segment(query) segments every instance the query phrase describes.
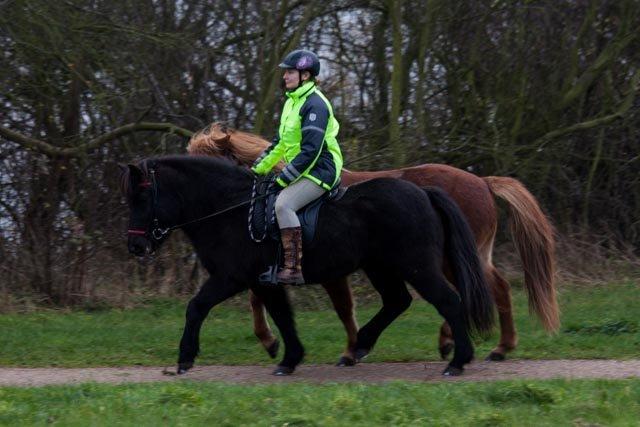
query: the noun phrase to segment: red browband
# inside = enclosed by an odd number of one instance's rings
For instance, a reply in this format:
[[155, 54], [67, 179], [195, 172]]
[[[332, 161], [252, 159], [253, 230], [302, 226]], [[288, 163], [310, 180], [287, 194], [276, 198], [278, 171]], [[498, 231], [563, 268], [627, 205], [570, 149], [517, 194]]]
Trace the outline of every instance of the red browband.
[[138, 229], [129, 229], [127, 232], [128, 234], [133, 235], [144, 235], [146, 234], [146, 230]]

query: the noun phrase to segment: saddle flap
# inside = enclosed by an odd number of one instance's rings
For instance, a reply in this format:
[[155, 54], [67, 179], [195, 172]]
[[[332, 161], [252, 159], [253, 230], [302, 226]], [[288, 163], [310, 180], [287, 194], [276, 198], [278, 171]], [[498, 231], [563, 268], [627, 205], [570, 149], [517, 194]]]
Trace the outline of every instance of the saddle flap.
[[297, 214], [301, 224], [303, 237], [303, 245], [311, 245], [315, 236], [320, 208], [328, 201], [339, 200], [343, 196], [346, 191], [346, 187], [336, 187], [319, 198], [313, 201], [301, 209]]

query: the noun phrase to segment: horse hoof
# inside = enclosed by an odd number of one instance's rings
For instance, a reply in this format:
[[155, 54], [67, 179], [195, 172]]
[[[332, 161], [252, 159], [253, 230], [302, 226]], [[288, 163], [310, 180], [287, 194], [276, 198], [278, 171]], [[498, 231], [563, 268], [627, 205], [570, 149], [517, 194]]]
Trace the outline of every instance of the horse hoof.
[[357, 349], [355, 352], [355, 361], [358, 362], [362, 361], [364, 359], [368, 356], [369, 352], [369, 350], [365, 349]]
[[452, 352], [454, 348], [454, 344], [450, 343], [448, 343], [438, 348], [440, 349], [439, 350], [440, 354], [442, 360], [446, 360], [451, 352]]
[[182, 375], [184, 374], [193, 367], [193, 362], [183, 362], [178, 364], [177, 373], [178, 375]]
[[505, 354], [499, 352], [493, 351], [485, 358], [485, 361], [504, 361], [506, 358]]
[[459, 368], [449, 365], [443, 372], [443, 376], [458, 376], [462, 375], [464, 369], [460, 368]]
[[277, 366], [273, 373], [274, 376], [286, 376], [290, 375], [294, 372], [295, 368], [284, 366]]
[[353, 358], [344, 356], [342, 356], [337, 363], [336, 366], [341, 367], [355, 366], [356, 362]]
[[279, 348], [279, 341], [277, 338], [266, 350], [269, 355], [272, 359], [276, 358]]

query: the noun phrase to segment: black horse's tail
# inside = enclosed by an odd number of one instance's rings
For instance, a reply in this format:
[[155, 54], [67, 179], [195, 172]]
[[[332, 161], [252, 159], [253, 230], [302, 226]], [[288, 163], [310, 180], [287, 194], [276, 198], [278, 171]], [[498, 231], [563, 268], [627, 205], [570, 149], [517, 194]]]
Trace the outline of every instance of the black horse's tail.
[[473, 330], [481, 334], [487, 333], [492, 329], [495, 320], [494, 313], [494, 302], [483, 273], [472, 231], [457, 204], [443, 191], [432, 187], [428, 187], [423, 189], [429, 197], [432, 204], [439, 214], [444, 226], [445, 236], [445, 253], [455, 280], [454, 284], [461, 298], [467, 325]]

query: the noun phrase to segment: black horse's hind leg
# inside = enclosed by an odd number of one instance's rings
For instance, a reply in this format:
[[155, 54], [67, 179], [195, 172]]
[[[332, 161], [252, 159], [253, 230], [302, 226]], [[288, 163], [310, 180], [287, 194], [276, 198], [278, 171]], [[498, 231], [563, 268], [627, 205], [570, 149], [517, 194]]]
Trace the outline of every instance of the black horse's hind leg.
[[178, 364], [178, 374], [186, 373], [193, 365], [195, 358], [199, 352], [199, 335], [202, 324], [212, 307], [238, 293], [241, 289], [228, 281], [224, 282], [215, 281], [214, 278], [209, 278], [201, 287], [199, 291], [188, 303], [186, 314], [186, 320], [183, 334], [180, 345]]
[[401, 314], [411, 305], [412, 298], [406, 287], [404, 281], [382, 271], [377, 269], [365, 269], [365, 272], [369, 278], [373, 286], [378, 292], [382, 299], [383, 307], [374, 316], [371, 320], [360, 329], [357, 335], [357, 341], [355, 355], [357, 360], [364, 358], [371, 350], [374, 346], [381, 333]]
[[274, 375], [288, 375], [294, 372], [295, 368], [302, 360], [304, 356], [304, 349], [298, 337], [291, 307], [284, 287], [280, 286], [257, 286], [252, 289], [263, 301], [267, 310], [280, 332], [285, 346], [284, 356], [282, 360], [274, 371]]
[[443, 276], [438, 272], [434, 272], [432, 275], [415, 278], [409, 281], [416, 291], [426, 300], [434, 306], [450, 325], [454, 341], [454, 355], [452, 360], [444, 371], [443, 375], [461, 375], [464, 365], [470, 362], [473, 357], [473, 346], [470, 339], [463, 315], [463, 308], [462, 303], [458, 295], [454, 290], [450, 288]]

